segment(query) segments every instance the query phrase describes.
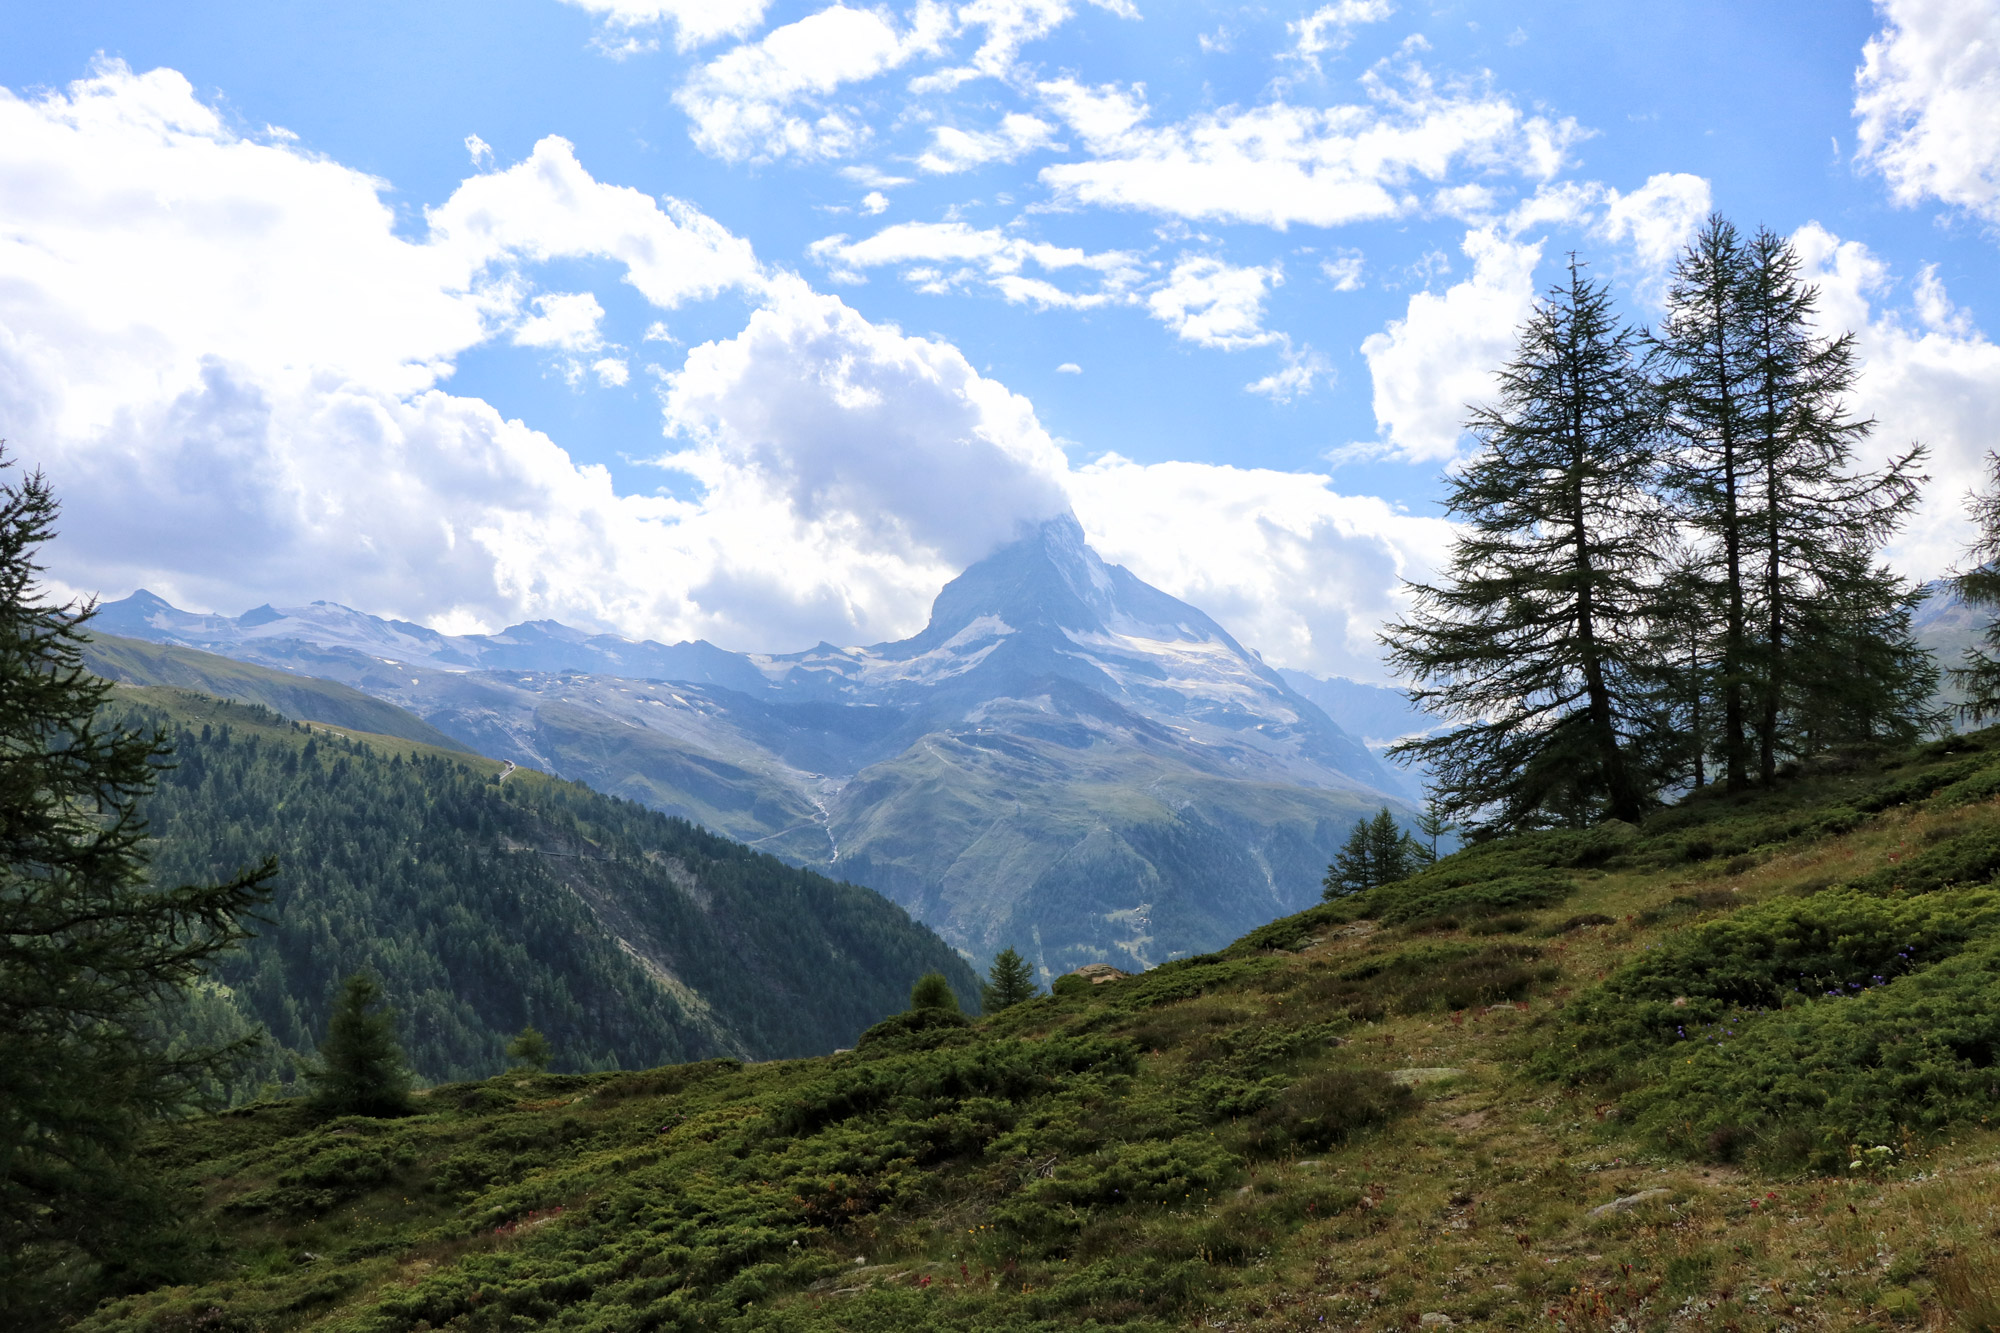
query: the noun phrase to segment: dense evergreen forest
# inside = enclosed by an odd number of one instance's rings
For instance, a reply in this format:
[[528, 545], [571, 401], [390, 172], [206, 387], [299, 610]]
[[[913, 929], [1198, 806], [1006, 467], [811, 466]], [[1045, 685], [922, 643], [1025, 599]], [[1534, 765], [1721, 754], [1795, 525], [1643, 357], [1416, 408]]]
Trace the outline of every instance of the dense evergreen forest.
[[559, 780], [407, 742], [351, 736], [177, 690], [121, 688], [114, 697], [120, 723], [160, 728], [174, 755], [142, 809], [151, 826], [155, 882], [207, 881], [275, 854], [281, 869], [253, 940], [220, 960], [174, 1026], [196, 1045], [262, 1024], [271, 1041], [227, 1092], [238, 1097], [291, 1077], [292, 1057], [315, 1049], [341, 978], [364, 968], [378, 977], [395, 1007], [412, 1068], [427, 1081], [483, 1076], [504, 1068], [507, 1038], [532, 1024], [553, 1043], [555, 1069], [638, 1068], [715, 1056], [768, 1058], [830, 1051], [902, 1004], [918, 975], [943, 969], [969, 1001], [978, 991], [969, 970], [941, 941], [877, 894], [798, 869], [685, 823]]

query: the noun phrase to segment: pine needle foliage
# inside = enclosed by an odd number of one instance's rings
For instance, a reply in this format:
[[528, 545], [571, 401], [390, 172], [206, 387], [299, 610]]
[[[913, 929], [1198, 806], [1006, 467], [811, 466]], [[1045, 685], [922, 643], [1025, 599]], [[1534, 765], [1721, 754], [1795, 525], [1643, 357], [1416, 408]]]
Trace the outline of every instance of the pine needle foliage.
[[1801, 277], [1802, 262], [1789, 241], [1765, 228], [1746, 240], [1721, 216], [1711, 216], [1676, 267], [1666, 323], [1658, 340], [1661, 397], [1674, 444], [1665, 457], [1676, 519], [1697, 538], [1688, 575], [1667, 588], [1665, 621], [1684, 626], [1704, 612], [1717, 619], [1713, 659], [1687, 669], [1695, 688], [1711, 683], [1720, 695], [1718, 747], [1726, 784], [1772, 783], [1784, 762], [1839, 745], [1912, 738], [1935, 721], [1927, 701], [1936, 684], [1935, 669], [1912, 639], [1909, 622], [1917, 590], [1879, 564], [1874, 553], [1902, 524], [1918, 497], [1923, 447], [1913, 446], [1878, 471], [1857, 471], [1852, 462], [1875, 428], [1846, 408], [1858, 374], [1854, 335], [1822, 336], [1817, 325], [1818, 292]]
[[229, 1061], [238, 1048], [170, 1047], [154, 1020], [214, 957], [247, 936], [246, 918], [263, 900], [271, 864], [222, 882], [163, 888], [148, 881], [147, 830], [136, 809], [169, 753], [152, 732], [109, 725], [99, 715], [110, 686], [84, 671], [80, 652], [92, 608], [44, 600], [35, 553], [53, 534], [58, 507], [45, 478], [37, 471], [0, 486], [0, 1327], [36, 1328], [53, 1322], [105, 1291], [161, 1279], [188, 1258], [169, 1207], [133, 1148], [147, 1121], [183, 1109], [205, 1077]]
[[384, 1118], [406, 1115], [413, 1110], [410, 1073], [395, 1031], [395, 1014], [384, 1005], [380, 984], [366, 973], [355, 973], [344, 980], [320, 1051], [318, 1064], [305, 1070], [312, 1087], [311, 1105], [324, 1116], [356, 1115]]
[[947, 979], [941, 972], [933, 971], [923, 975], [913, 986], [909, 1005], [912, 1011], [939, 1010], [954, 1013], [959, 1012], [960, 1006], [956, 995]]
[[1673, 494], [1681, 525], [1692, 532], [1704, 557], [1701, 575], [1711, 585], [1720, 613], [1719, 654], [1714, 683], [1719, 699], [1719, 744], [1724, 783], [1738, 791], [1749, 782], [1750, 744], [1748, 740], [1751, 610], [1747, 603], [1746, 544], [1751, 508], [1747, 493], [1756, 466], [1751, 451], [1757, 355], [1745, 309], [1744, 271], [1748, 261], [1739, 230], [1719, 214], [1711, 215], [1679, 258], [1667, 292], [1668, 315], [1654, 344], [1657, 398], [1674, 445], [1667, 454], [1665, 484]]
[[1500, 828], [1587, 824], [1607, 816], [1634, 821], [1649, 804], [1652, 707], [1644, 680], [1644, 616], [1664, 519], [1652, 492], [1655, 425], [1634, 331], [1617, 322], [1606, 286], [1589, 280], [1573, 259], [1565, 282], [1552, 290], [1524, 325], [1514, 357], [1499, 371], [1497, 403], [1475, 411], [1468, 426], [1483, 448], [1463, 471], [1449, 478], [1446, 508], [1463, 529], [1438, 583], [1413, 585], [1415, 611], [1383, 634], [1390, 662], [1410, 682], [1413, 701], [1457, 726], [1445, 733], [1401, 742], [1390, 753], [1429, 765], [1442, 810]]
[[1323, 881], [1323, 899], [1330, 900], [1360, 893], [1408, 878], [1435, 859], [1435, 852], [1399, 827], [1385, 806], [1373, 818], [1358, 821]]
[[988, 981], [982, 989], [982, 1008], [985, 1013], [992, 1014], [1034, 998], [1039, 991], [1034, 981], [1032, 966], [1012, 947], [1000, 950], [991, 964]]
[[[1988, 487], [1970, 492], [1965, 501], [1976, 532], [1962, 566], [1948, 582], [1952, 594], [1971, 607], [2000, 611], [2000, 453], [1987, 453]], [[1958, 708], [1959, 716], [1978, 724], [2000, 715], [2000, 618], [1994, 619], [1982, 633], [1982, 643], [1967, 649], [1959, 664], [1949, 669], [1949, 679], [1964, 697]]]
[[522, 1029], [507, 1045], [506, 1052], [514, 1068], [541, 1072], [546, 1071], [553, 1057], [553, 1048], [544, 1035], [531, 1025]]

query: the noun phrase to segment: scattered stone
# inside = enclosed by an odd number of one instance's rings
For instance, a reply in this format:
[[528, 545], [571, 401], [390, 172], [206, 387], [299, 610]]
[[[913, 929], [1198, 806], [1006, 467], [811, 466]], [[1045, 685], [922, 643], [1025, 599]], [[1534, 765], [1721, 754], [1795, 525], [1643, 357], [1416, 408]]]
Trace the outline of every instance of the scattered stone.
[[1071, 975], [1083, 977], [1094, 985], [1103, 984], [1126, 978], [1131, 974], [1106, 963], [1089, 963], [1072, 970]]
[[1593, 1219], [1628, 1210], [1648, 1202], [1670, 1196], [1672, 1191], [1665, 1188], [1654, 1188], [1619, 1198], [1590, 1210], [1587, 1216]]
[[1419, 1320], [1420, 1327], [1429, 1328], [1448, 1328], [1454, 1326], [1454, 1321], [1449, 1315], [1439, 1312], [1423, 1313]]
[[1318, 1169], [1325, 1166], [1324, 1161], [1316, 1159], [1307, 1159], [1294, 1163], [1295, 1168], [1301, 1170]]
[[1450, 1067], [1424, 1067], [1391, 1071], [1390, 1076], [1393, 1081], [1404, 1086], [1414, 1086], [1462, 1075], [1466, 1072], [1462, 1068]]

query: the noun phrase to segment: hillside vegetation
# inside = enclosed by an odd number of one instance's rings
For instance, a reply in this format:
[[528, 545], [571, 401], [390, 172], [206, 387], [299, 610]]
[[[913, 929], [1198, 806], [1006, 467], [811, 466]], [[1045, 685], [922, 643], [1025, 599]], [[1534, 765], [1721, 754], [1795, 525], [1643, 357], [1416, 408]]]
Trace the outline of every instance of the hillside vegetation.
[[915, 977], [941, 968], [968, 998], [977, 992], [971, 972], [939, 939], [875, 893], [797, 869], [688, 824], [564, 781], [412, 741], [295, 723], [267, 711], [178, 690], [120, 687], [114, 697], [125, 721], [165, 730], [175, 757], [143, 809], [154, 835], [153, 878], [168, 883], [210, 880], [276, 854], [281, 871], [256, 939], [222, 961], [173, 1028], [196, 1043], [263, 1025], [272, 1039], [230, 1094], [291, 1078], [294, 1054], [310, 1054], [321, 1037], [338, 980], [363, 967], [378, 976], [395, 1006], [414, 1071], [431, 1081], [489, 1075], [506, 1067], [505, 1041], [529, 1023], [550, 1037], [557, 1069], [634, 1068], [714, 1056], [763, 1057], [829, 1052], [902, 1003]]
[[721, 1059], [642, 1072], [507, 1077], [432, 1088], [405, 1119], [314, 1121], [300, 1102], [266, 1103], [163, 1128], [150, 1151], [193, 1195], [216, 1248], [207, 1280], [108, 1303], [84, 1326], [99, 1329], [530, 1329], [1013, 1330], [1118, 1327], [1803, 1330], [1909, 1326], [1989, 1328], [2000, 1315], [2000, 1137], [1991, 1126], [2000, 1046], [2000, 731], [1899, 754], [1828, 760], [1820, 772], [1749, 797], [1705, 796], [1630, 825], [1493, 840], [1448, 858], [1418, 877], [1269, 924], [1224, 951], [1020, 1005], [974, 1023], [915, 1013], [878, 1024], [848, 1054], [752, 1065]]
[[417, 742], [436, 749], [470, 755], [468, 748], [411, 713], [338, 682], [238, 661], [196, 650], [93, 632], [83, 649], [83, 663], [98, 677], [133, 686], [172, 687], [241, 703], [260, 705], [284, 716]]

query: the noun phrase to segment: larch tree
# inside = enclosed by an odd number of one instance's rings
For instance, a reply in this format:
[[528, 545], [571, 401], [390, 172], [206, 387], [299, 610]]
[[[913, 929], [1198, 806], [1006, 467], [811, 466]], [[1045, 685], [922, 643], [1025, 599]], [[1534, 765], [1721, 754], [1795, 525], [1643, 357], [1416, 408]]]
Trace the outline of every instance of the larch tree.
[[[1948, 582], [1952, 594], [1971, 608], [2000, 612], [2000, 454], [1989, 452], [1986, 458], [1988, 485], [1969, 493], [1965, 500], [1976, 532], [1962, 563]], [[1982, 632], [1979, 643], [1967, 648], [1959, 664], [1949, 668], [1948, 677], [1963, 698], [1956, 708], [1962, 718], [1978, 724], [2000, 714], [2000, 614]]]
[[1657, 691], [1658, 719], [1665, 732], [1660, 746], [1666, 779], [1699, 789], [1708, 783], [1707, 759], [1712, 747], [1716, 722], [1712, 700], [1717, 684], [1717, 661], [1723, 617], [1718, 587], [1707, 576], [1700, 554], [1677, 546], [1667, 553], [1646, 614], [1653, 645], [1649, 673]]
[[1606, 287], [1585, 277], [1573, 257], [1566, 282], [1552, 290], [1524, 324], [1514, 357], [1499, 371], [1497, 402], [1474, 412], [1468, 426], [1483, 448], [1449, 483], [1446, 508], [1462, 527], [1440, 580], [1412, 586], [1414, 611], [1383, 634], [1390, 662], [1411, 685], [1413, 702], [1456, 725], [1441, 734], [1401, 742], [1391, 753], [1428, 763], [1441, 809], [1501, 829], [1639, 818], [1656, 789], [1652, 695], [1642, 669], [1648, 649], [1645, 616], [1664, 523], [1654, 493], [1656, 415], [1639, 360], [1639, 335], [1617, 322]]
[[1875, 422], [1850, 415], [1847, 405], [1857, 374], [1854, 334], [1823, 337], [1816, 326], [1817, 289], [1802, 280], [1800, 258], [1788, 240], [1764, 228], [1741, 251], [1740, 308], [1751, 356], [1747, 451], [1753, 466], [1747, 544], [1755, 548], [1755, 625], [1749, 688], [1757, 703], [1753, 724], [1759, 781], [1770, 786], [1782, 761], [1834, 743], [1901, 734], [1922, 723], [1936, 673], [1910, 636], [1908, 621], [1916, 590], [1876, 562], [1875, 553], [1901, 525], [1918, 498], [1923, 447], [1914, 446], [1876, 472], [1856, 471], [1853, 457], [1872, 432]]
[[1719, 697], [1717, 738], [1725, 785], [1737, 791], [1750, 782], [1749, 691], [1751, 680], [1751, 611], [1746, 598], [1746, 545], [1753, 507], [1747, 495], [1759, 463], [1753, 451], [1758, 355], [1746, 306], [1748, 257], [1738, 230], [1719, 214], [1711, 214], [1679, 258], [1668, 286], [1666, 319], [1654, 342], [1657, 391], [1673, 446], [1664, 455], [1678, 518], [1692, 530], [1710, 557], [1706, 573], [1721, 611], [1714, 685]]
[[45, 600], [35, 554], [52, 535], [59, 507], [39, 471], [0, 485], [0, 1326], [25, 1329], [53, 1325], [108, 1291], [170, 1279], [187, 1243], [173, 1223], [174, 1207], [135, 1148], [146, 1121], [189, 1107], [203, 1081], [223, 1069], [243, 1043], [220, 1049], [176, 1049], [159, 1018], [216, 956], [247, 936], [247, 917], [265, 898], [271, 863], [222, 884], [163, 887], [149, 882], [142, 800], [152, 789], [168, 750], [153, 734], [105, 724], [101, 711], [113, 686], [86, 673], [81, 660], [91, 608]]
[[913, 985], [910, 1001], [910, 1011], [935, 1010], [956, 1013], [960, 1012], [959, 1001], [948, 980], [941, 972], [933, 971], [925, 974]]

